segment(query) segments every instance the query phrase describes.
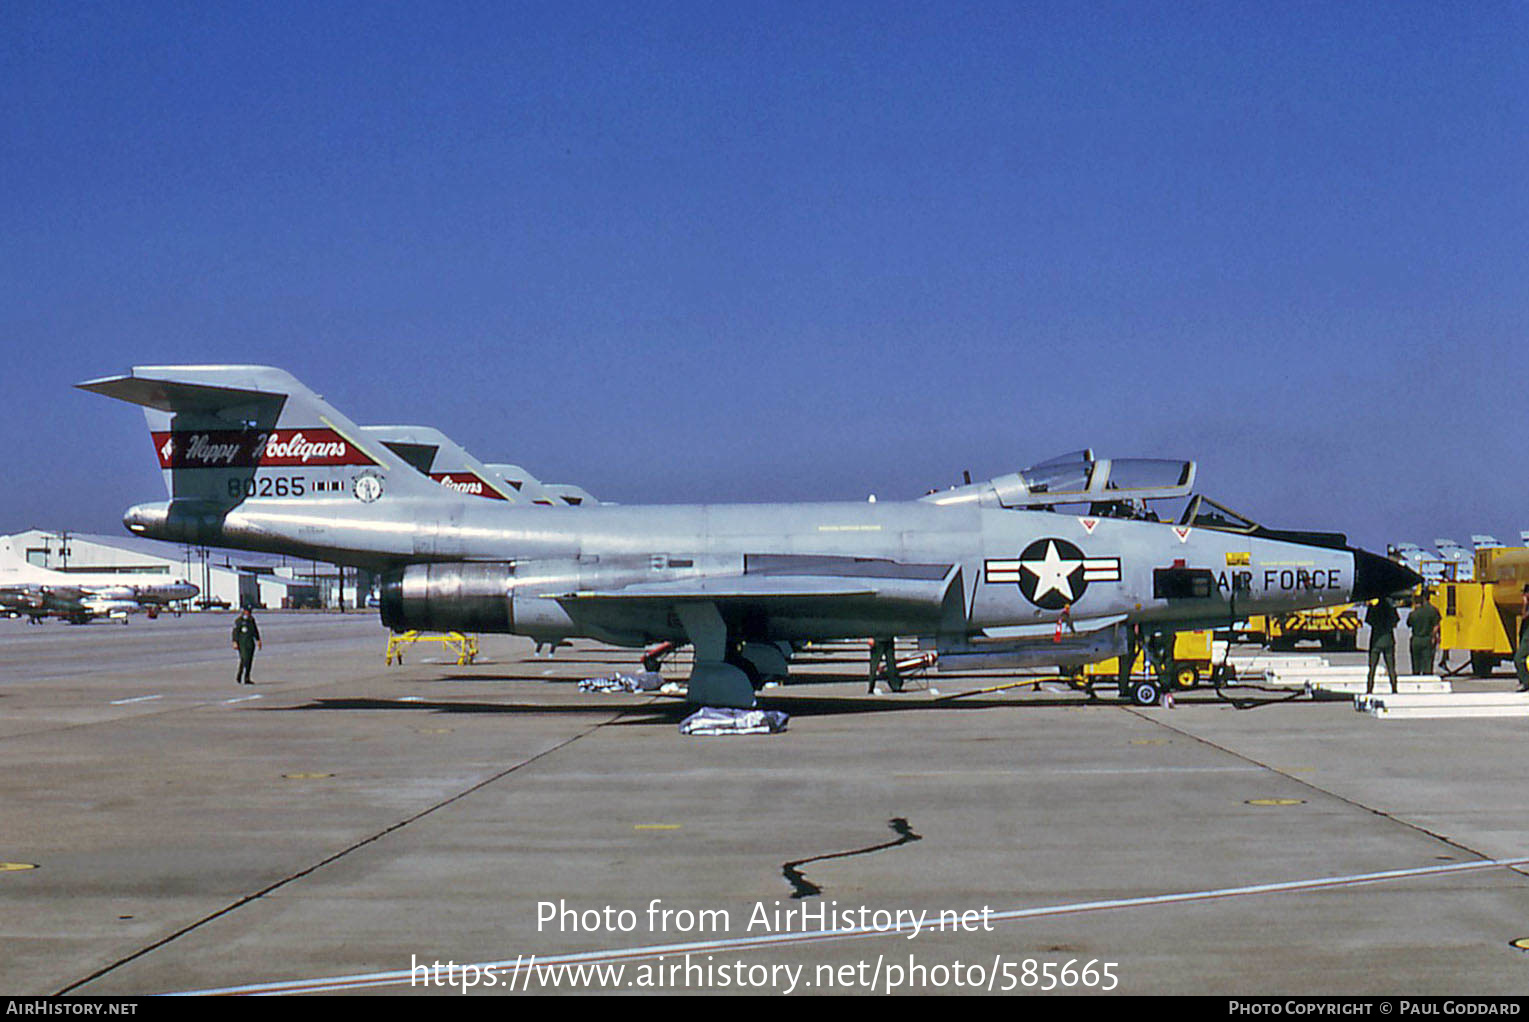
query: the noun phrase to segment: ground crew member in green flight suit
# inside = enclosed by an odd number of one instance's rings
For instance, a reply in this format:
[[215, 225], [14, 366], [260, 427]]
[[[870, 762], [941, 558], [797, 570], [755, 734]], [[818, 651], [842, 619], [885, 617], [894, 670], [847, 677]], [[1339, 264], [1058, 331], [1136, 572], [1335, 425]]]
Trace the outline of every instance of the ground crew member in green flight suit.
[[1377, 664], [1383, 656], [1393, 693], [1398, 692], [1398, 682], [1395, 664], [1395, 648], [1394, 627], [1399, 621], [1399, 616], [1387, 597], [1380, 597], [1373, 602], [1366, 615], [1365, 622], [1370, 627], [1367, 686], [1366, 693], [1372, 694]]
[[1428, 600], [1427, 591], [1421, 590], [1415, 595], [1413, 608], [1408, 617], [1410, 638], [1411, 673], [1418, 675], [1432, 674], [1440, 636], [1441, 614]]
[[1174, 634], [1166, 632], [1154, 632], [1146, 641], [1146, 654], [1148, 661], [1148, 669], [1155, 674], [1161, 691], [1169, 691], [1176, 671], [1176, 663], [1173, 656], [1175, 641]]
[[1518, 641], [1514, 656], [1514, 664], [1518, 681], [1518, 691], [1523, 692], [1529, 691], [1529, 584], [1525, 584], [1522, 591], [1523, 595], [1520, 612]]
[[260, 633], [251, 610], [246, 606], [236, 619], [232, 632], [232, 643], [239, 655], [239, 667], [236, 676], [236, 683], [253, 685], [250, 674], [253, 659], [257, 648], [262, 648]]

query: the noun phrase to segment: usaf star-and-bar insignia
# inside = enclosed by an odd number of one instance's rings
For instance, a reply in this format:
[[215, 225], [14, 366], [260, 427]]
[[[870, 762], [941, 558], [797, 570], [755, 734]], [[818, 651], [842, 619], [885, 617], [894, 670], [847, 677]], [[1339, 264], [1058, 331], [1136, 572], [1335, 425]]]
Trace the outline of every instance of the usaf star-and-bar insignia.
[[1027, 600], [1044, 609], [1059, 610], [1081, 598], [1090, 582], [1113, 582], [1121, 579], [1119, 557], [1087, 558], [1078, 547], [1064, 539], [1047, 538], [1034, 541], [1015, 559], [989, 559], [984, 562], [984, 580], [988, 583], [1016, 583]]

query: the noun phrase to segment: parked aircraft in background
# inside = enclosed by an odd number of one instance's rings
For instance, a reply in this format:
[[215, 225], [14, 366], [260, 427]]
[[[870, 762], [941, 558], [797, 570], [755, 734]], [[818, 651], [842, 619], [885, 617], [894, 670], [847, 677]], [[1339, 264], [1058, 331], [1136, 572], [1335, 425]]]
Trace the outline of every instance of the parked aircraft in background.
[[534, 502], [554, 506], [584, 506], [602, 503], [581, 487], [571, 484], [543, 483], [518, 464], [490, 463], [487, 467], [508, 485], [518, 490], [537, 493], [540, 498]]
[[1464, 581], [1472, 579], [1474, 571], [1474, 554], [1453, 540], [1445, 537], [1434, 540], [1440, 558], [1445, 564], [1444, 573], [1457, 580]]
[[[541, 485], [559, 501], [568, 506], [589, 506], [602, 503], [585, 489], [574, 484], [550, 483], [545, 483]], [[509, 469], [514, 466], [504, 466]]]
[[365, 432], [380, 439], [396, 454], [434, 480], [461, 493], [496, 500], [545, 506], [577, 506], [597, 504], [598, 500], [580, 487], [569, 484], [544, 484], [518, 465], [484, 464], [439, 430], [421, 426], [362, 426]]
[[363, 432], [380, 440], [393, 452], [431, 479], [462, 494], [511, 503], [555, 506], [555, 498], [530, 477], [513, 486], [436, 428], [420, 426], [362, 426]]
[[103, 616], [121, 619], [134, 612], [147, 611], [152, 615], [177, 602], [193, 599], [201, 592], [197, 586], [183, 579], [164, 581], [143, 576], [106, 573], [62, 572], [30, 564], [14, 547], [9, 537], [0, 540], [0, 610], [40, 619], [47, 616], [61, 617], [76, 624]]
[[1422, 576], [1426, 583], [1432, 584], [1442, 580], [1444, 568], [1442, 561], [1427, 555], [1427, 552], [1416, 544], [1410, 543], [1400, 543], [1395, 546], [1395, 555], [1404, 566]]
[[913, 501], [681, 506], [530, 507], [464, 496], [426, 480], [398, 454], [282, 370], [256, 366], [149, 366], [79, 385], [87, 390], [144, 406], [171, 499], [129, 508], [123, 521], [134, 533], [168, 540], [283, 553], [382, 571], [381, 618], [390, 628], [518, 633], [546, 643], [579, 635], [622, 646], [688, 641], [695, 652], [688, 697], [709, 706], [749, 706], [760, 677], [789, 671], [779, 643], [866, 637], [883, 642], [910, 635], [939, 653], [939, 667], [1073, 666], [1122, 655], [1128, 663], [1142, 638], [1225, 624], [1247, 616], [1364, 600], [1413, 587], [1419, 576], [1388, 559], [1348, 546], [1342, 534], [1269, 529], [1198, 496], [1176, 522], [1155, 521], [1144, 505], [1153, 494], [1185, 492], [1195, 473], [1192, 462], [1105, 461], [1081, 454]]

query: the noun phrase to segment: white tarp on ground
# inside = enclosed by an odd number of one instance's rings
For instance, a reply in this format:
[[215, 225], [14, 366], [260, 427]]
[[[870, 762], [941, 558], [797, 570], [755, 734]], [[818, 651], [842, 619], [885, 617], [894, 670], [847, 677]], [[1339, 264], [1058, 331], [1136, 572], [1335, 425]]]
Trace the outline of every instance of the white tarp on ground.
[[609, 677], [591, 678], [581, 681], [578, 686], [580, 692], [643, 692], [659, 690], [663, 684], [663, 677], [658, 672], [638, 672], [631, 674], [619, 674]]
[[680, 733], [684, 735], [705, 736], [766, 734], [777, 733], [785, 730], [790, 716], [781, 711], [771, 710], [703, 707], [683, 720], [679, 726]]

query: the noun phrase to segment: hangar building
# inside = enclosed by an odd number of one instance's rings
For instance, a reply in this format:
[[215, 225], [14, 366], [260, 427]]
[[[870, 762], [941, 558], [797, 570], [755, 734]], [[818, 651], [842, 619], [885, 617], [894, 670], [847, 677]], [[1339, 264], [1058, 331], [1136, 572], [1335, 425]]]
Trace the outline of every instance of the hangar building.
[[130, 536], [111, 536], [33, 529], [11, 535], [14, 548], [34, 565], [64, 572], [119, 573], [126, 575], [155, 575], [186, 579], [202, 589], [197, 605], [237, 607], [245, 605], [267, 609], [338, 606], [342, 591], [346, 608], [356, 608], [358, 584], [364, 597], [370, 588], [370, 578], [352, 569], [342, 570], [332, 565], [277, 556], [167, 543]]

